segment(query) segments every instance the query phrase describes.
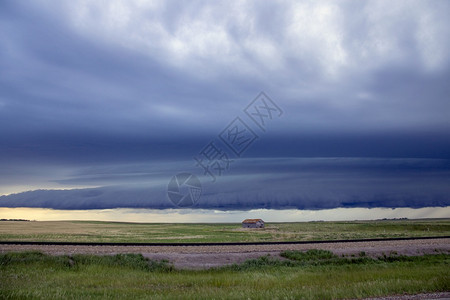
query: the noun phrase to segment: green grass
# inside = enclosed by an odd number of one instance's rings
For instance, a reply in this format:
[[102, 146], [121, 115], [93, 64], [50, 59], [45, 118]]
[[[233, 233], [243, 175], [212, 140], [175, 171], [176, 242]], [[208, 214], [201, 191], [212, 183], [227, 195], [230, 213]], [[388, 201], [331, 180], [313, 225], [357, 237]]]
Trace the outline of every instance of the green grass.
[[415, 257], [391, 256], [374, 259], [366, 257], [348, 258], [338, 257], [327, 251], [319, 250], [312, 250], [305, 253], [291, 251], [283, 253], [287, 260], [279, 260], [267, 256], [247, 261], [242, 264], [201, 271], [185, 270], [176, 270], [166, 261], [149, 261], [141, 255], [133, 254], [110, 256], [77, 255], [71, 256], [50, 256], [37, 252], [12, 253], [0, 254], [0, 299], [47, 299], [51, 298], [66, 299], [92, 299], [101, 298], [124, 299], [331, 299], [372, 297], [399, 294], [413, 294], [427, 292], [450, 291], [450, 255], [444, 254], [419, 256]]
[[267, 223], [265, 229], [242, 229], [240, 224], [155, 224], [75, 221], [33, 222], [22, 222], [4, 221], [0, 222], [0, 240], [41, 241], [97, 242], [156, 242], [160, 243], [195, 242], [246, 242], [269, 241], [321, 240], [338, 239], [355, 239], [401, 237], [439, 236], [450, 235], [450, 219], [430, 220], [361, 221], [345, 222], [314, 222], [292, 223]]

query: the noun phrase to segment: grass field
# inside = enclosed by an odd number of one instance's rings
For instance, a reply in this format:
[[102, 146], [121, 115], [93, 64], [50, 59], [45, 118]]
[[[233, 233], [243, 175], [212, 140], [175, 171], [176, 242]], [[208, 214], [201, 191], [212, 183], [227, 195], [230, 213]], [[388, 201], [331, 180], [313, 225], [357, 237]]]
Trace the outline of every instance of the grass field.
[[336, 222], [273, 223], [268, 223], [264, 229], [243, 229], [240, 224], [174, 224], [130, 223], [75, 221], [32, 222], [0, 221], [0, 241], [6, 241], [14, 240], [19, 241], [59, 241], [82, 242], [156, 242], [160, 243], [169, 242], [237, 242], [315, 240], [402, 237], [441, 236], [450, 235], [450, 219], [436, 219], [434, 220], [399, 220]]
[[358, 298], [399, 294], [411, 294], [444, 291], [450, 291], [450, 255], [442, 254], [413, 257], [393, 256], [384, 256], [376, 259], [365, 257], [363, 253], [359, 257], [351, 258], [336, 257], [330, 252], [320, 250], [312, 250], [306, 253], [301, 253], [292, 251], [281, 254], [289, 260], [282, 261], [267, 257], [247, 261], [242, 264], [201, 271], [175, 270], [166, 262], [147, 261], [143, 256], [134, 254], [110, 256], [75, 255], [71, 256], [48, 256], [38, 252], [0, 254], [0, 299], [91, 299], [96, 298], [129, 299], [145, 298], [158, 299], [325, 299]]

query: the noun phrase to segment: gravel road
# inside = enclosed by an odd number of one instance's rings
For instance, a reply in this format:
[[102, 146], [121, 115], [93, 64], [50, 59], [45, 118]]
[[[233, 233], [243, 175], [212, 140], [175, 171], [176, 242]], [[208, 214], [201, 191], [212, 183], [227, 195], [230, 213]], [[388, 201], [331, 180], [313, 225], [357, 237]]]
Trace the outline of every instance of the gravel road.
[[247, 245], [227, 246], [84, 246], [62, 245], [10, 245], [0, 244], [0, 252], [35, 250], [54, 255], [71, 254], [93, 254], [108, 255], [122, 253], [140, 253], [151, 259], [168, 259], [176, 268], [201, 269], [220, 266], [235, 263], [239, 263], [251, 258], [256, 258], [268, 254], [278, 258], [281, 251], [288, 250], [301, 250], [318, 249], [329, 250], [338, 255], [357, 255], [362, 251], [366, 252], [366, 255], [374, 257], [394, 252], [400, 255], [415, 255], [439, 253], [450, 253], [450, 238], [435, 238], [437, 239], [417, 240], [382, 241], [338, 243], [300, 244]]
[[413, 295], [398, 295], [382, 297], [372, 298], [367, 298], [363, 300], [425, 300], [434, 299], [449, 300], [450, 298], [450, 292], [440, 292], [436, 293], [425, 293]]

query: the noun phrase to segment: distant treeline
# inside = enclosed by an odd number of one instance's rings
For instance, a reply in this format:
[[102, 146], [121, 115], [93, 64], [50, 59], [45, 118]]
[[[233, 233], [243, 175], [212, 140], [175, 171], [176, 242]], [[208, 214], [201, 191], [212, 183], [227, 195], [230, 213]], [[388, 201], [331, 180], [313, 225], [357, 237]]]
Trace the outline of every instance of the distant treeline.
[[32, 220], [22, 219], [0, 219], [0, 221], [30, 221]]

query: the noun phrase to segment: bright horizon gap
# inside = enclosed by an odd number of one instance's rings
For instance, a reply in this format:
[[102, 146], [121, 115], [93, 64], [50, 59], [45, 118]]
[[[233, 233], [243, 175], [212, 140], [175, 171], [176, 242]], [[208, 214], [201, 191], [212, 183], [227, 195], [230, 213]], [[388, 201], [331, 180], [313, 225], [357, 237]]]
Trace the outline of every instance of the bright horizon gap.
[[162, 210], [150, 209], [128, 209], [124, 208], [95, 210], [61, 210], [38, 208], [0, 208], [0, 219], [23, 219], [39, 221], [98, 221], [121, 222], [152, 223], [237, 223], [247, 218], [261, 218], [267, 222], [298, 222], [321, 221], [363, 221], [400, 218], [419, 219], [449, 218], [450, 214], [450, 206], [445, 207], [403, 208], [340, 208], [320, 210], [306, 210], [286, 209], [282, 210], [268, 209], [257, 209], [246, 211], [223, 211], [203, 209], [166, 209]]

